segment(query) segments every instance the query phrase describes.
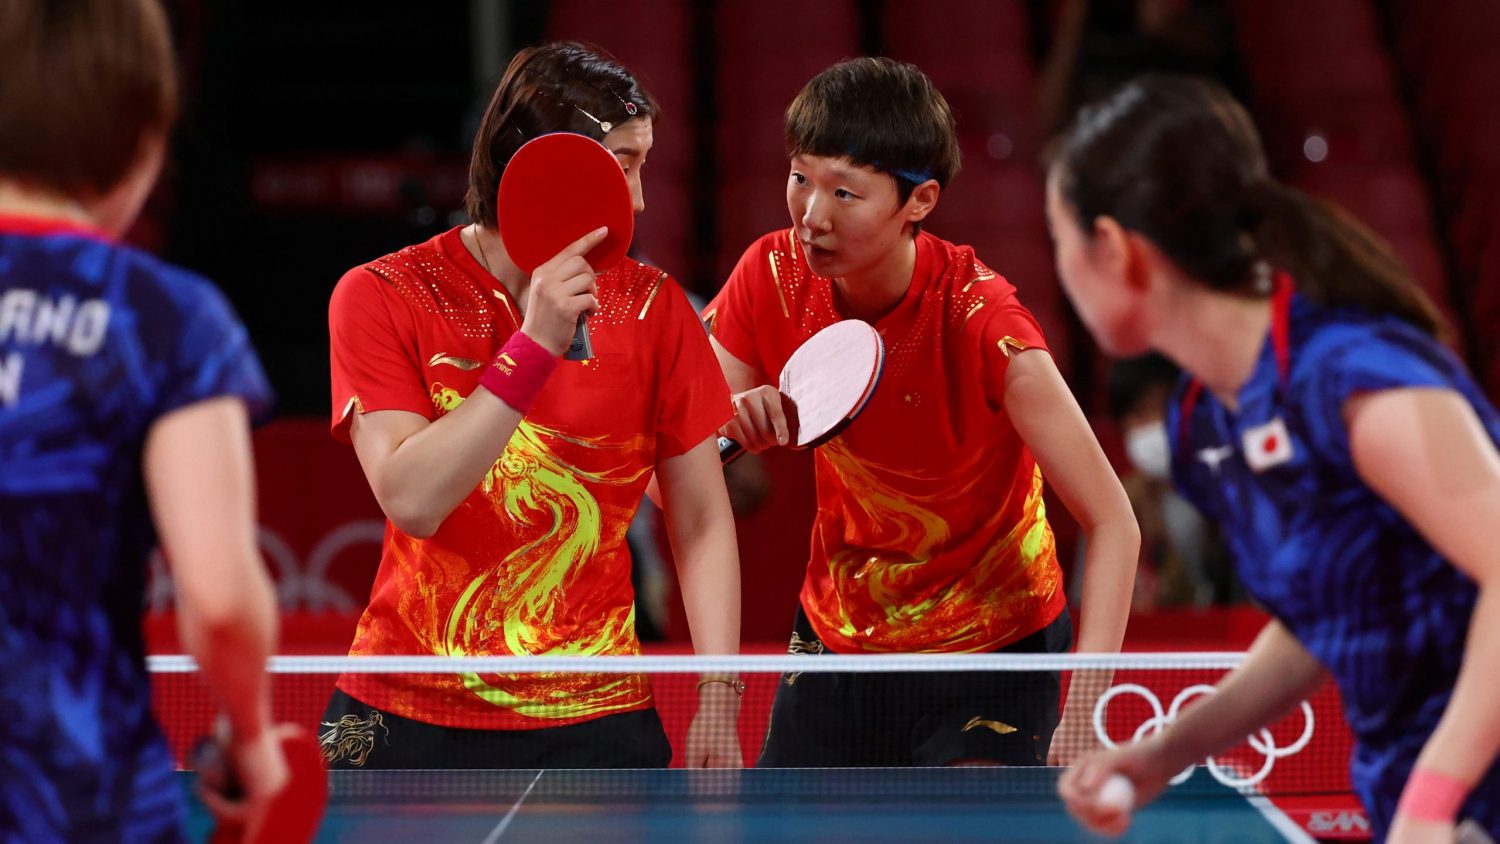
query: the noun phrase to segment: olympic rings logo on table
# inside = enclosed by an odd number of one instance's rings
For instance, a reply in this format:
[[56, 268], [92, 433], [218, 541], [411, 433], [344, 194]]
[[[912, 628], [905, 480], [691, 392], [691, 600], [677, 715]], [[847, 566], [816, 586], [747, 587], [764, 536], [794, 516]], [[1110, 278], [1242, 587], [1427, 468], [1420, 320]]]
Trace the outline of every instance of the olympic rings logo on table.
[[[1190, 686], [1180, 691], [1164, 712], [1160, 698], [1148, 688], [1137, 684], [1129, 683], [1112, 687], [1099, 698], [1093, 711], [1093, 724], [1097, 737], [1106, 748], [1113, 749], [1118, 746], [1105, 729], [1109, 703], [1121, 694], [1135, 694], [1147, 702], [1154, 714], [1136, 729], [1131, 742], [1138, 742], [1147, 737], [1158, 734], [1175, 721], [1183, 705], [1197, 697], [1216, 693], [1213, 686], [1201, 684]], [[1310, 705], [1304, 700], [1301, 707], [1305, 722], [1304, 730], [1298, 739], [1286, 747], [1279, 747], [1270, 731], [1264, 728], [1245, 738], [1250, 747], [1264, 756], [1264, 764], [1254, 773], [1244, 777], [1221, 765], [1211, 756], [1206, 758], [1204, 764], [1212, 775], [1225, 786], [1239, 790], [1253, 789], [1270, 775], [1276, 760], [1296, 754], [1305, 748], [1312, 738], [1314, 730], [1314, 714]], [[1192, 766], [1170, 779], [1170, 784], [1177, 785], [1188, 779], [1193, 770]]]

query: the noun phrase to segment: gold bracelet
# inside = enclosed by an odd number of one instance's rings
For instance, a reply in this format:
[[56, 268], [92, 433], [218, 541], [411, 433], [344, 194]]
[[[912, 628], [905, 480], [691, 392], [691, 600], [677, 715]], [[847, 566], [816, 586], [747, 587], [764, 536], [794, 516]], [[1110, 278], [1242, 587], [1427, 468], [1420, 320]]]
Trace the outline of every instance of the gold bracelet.
[[745, 683], [741, 680], [730, 678], [706, 678], [698, 680], [697, 688], [701, 690], [705, 685], [715, 683], [725, 684], [735, 691], [737, 695], [742, 697], [746, 689]]

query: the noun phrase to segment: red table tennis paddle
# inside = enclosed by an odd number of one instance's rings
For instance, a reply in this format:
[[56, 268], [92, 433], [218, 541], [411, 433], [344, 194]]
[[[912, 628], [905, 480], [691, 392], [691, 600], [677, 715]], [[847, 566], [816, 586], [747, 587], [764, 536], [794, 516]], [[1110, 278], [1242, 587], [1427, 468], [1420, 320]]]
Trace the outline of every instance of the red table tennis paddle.
[[[797, 348], [781, 370], [778, 384], [787, 418], [791, 445], [796, 448], [816, 447], [835, 437], [862, 412], [878, 385], [883, 366], [884, 345], [878, 332], [866, 322], [851, 319], [838, 322], [823, 328]], [[724, 437], [719, 437], [720, 461], [728, 463], [744, 452], [741, 444]]]
[[[223, 824], [217, 826], [208, 839], [209, 844], [305, 844], [313, 839], [321, 821], [328, 795], [328, 782], [321, 748], [315, 736], [299, 728], [285, 730], [281, 743], [290, 774], [287, 784], [267, 805], [264, 820], [252, 819], [258, 826], [252, 835], [247, 826]], [[201, 786], [232, 800], [239, 798], [239, 789], [221, 743], [211, 738], [198, 743], [193, 755]]]
[[[497, 212], [499, 233], [510, 259], [528, 275], [579, 238], [602, 226], [608, 226], [606, 238], [583, 257], [597, 274], [610, 270], [625, 257], [633, 236], [634, 210], [628, 182], [616, 157], [601, 144], [585, 136], [571, 133], [553, 133], [534, 138], [521, 146], [504, 169], [498, 189]], [[573, 342], [563, 357], [573, 361], [593, 358], [585, 318], [581, 318]]]

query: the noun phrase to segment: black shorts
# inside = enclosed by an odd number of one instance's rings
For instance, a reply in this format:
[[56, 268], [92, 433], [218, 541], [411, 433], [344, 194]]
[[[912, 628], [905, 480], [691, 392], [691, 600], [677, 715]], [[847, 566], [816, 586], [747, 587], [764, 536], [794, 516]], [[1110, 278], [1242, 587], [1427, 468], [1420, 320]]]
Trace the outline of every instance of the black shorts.
[[[1061, 684], [1058, 672], [817, 673], [783, 674], [774, 700], [768, 733], [757, 767], [941, 766], [966, 761], [1007, 765], [1045, 765], [1052, 734], [1059, 721]], [[995, 651], [999, 653], [1064, 653], [1072, 646], [1072, 622], [1066, 610], [1044, 629]], [[799, 607], [789, 653], [823, 654], [823, 646]]]
[[466, 729], [427, 724], [375, 709], [335, 689], [319, 728], [319, 740], [330, 768], [340, 769], [667, 768], [673, 753], [655, 708], [605, 716], [584, 722], [557, 727], [523, 730]]

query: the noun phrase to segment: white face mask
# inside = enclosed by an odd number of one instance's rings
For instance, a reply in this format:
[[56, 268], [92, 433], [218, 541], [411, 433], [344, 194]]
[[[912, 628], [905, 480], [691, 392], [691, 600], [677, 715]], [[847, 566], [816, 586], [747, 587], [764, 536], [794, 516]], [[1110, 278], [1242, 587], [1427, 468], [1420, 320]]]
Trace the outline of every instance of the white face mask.
[[1125, 449], [1128, 457], [1138, 470], [1150, 477], [1163, 479], [1168, 476], [1170, 467], [1170, 457], [1169, 440], [1164, 422], [1153, 422], [1130, 429], [1125, 435]]

